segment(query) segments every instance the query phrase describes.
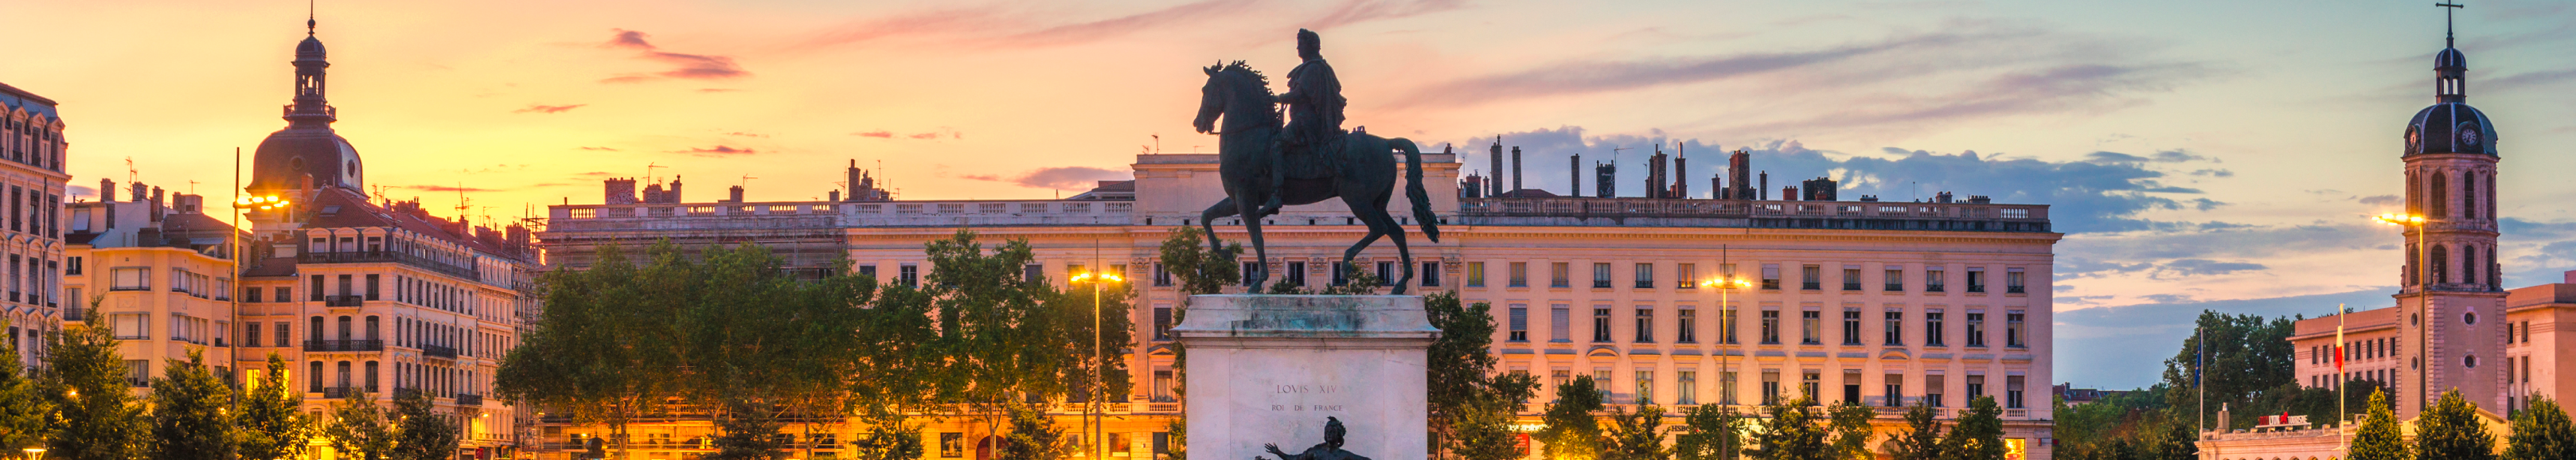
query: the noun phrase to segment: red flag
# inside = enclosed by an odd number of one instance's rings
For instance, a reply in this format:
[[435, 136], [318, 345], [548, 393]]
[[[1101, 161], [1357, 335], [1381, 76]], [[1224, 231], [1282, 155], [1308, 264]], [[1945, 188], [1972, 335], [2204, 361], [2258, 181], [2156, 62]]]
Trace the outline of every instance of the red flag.
[[2344, 345], [2338, 343], [2334, 348], [2334, 364], [2338, 375], [2337, 379], [2341, 379], [2340, 375], [2344, 371], [2345, 355]]

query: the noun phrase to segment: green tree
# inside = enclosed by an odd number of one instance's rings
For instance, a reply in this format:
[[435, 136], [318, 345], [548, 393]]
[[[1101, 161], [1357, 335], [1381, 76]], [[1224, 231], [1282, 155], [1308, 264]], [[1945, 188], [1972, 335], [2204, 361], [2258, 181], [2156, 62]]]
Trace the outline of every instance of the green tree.
[[1745, 452], [1747, 456], [1760, 460], [1831, 460], [1839, 458], [1831, 440], [1834, 434], [1830, 426], [1830, 418], [1817, 416], [1813, 402], [1805, 394], [1762, 407], [1765, 413], [1764, 429], [1753, 436], [1749, 443], [1754, 447]]
[[1992, 396], [1979, 396], [1972, 401], [1970, 409], [1959, 417], [1955, 426], [1941, 441], [1942, 458], [1950, 460], [1968, 460], [2001, 458], [2007, 450], [2003, 440], [2003, 429], [2000, 417], [2001, 410]]
[[2417, 419], [2417, 444], [2421, 458], [2456, 460], [2483, 460], [2495, 458], [2493, 438], [2478, 419], [2477, 408], [2458, 394], [2457, 390], [2444, 391], [2435, 406]]
[[[53, 411], [52, 399], [45, 396], [38, 382], [29, 375], [28, 369], [20, 365], [23, 356], [14, 345], [17, 341], [0, 342], [0, 452], [17, 452], [23, 449], [41, 446], [50, 434], [45, 421]], [[0, 327], [6, 327], [8, 321], [0, 319]]]
[[2527, 407], [2517, 412], [2512, 421], [2511, 435], [2508, 439], [2508, 447], [2502, 456], [2506, 460], [2553, 460], [2576, 459], [2576, 426], [2572, 426], [2567, 415], [2552, 399], [2545, 397], [2534, 397]]
[[272, 353], [268, 356], [266, 372], [244, 389], [240, 405], [242, 413], [237, 417], [237, 453], [245, 460], [277, 460], [301, 456], [308, 439], [315, 435], [312, 423], [300, 410], [301, 394], [293, 391], [288, 380], [289, 364], [278, 354]]
[[1503, 460], [1520, 457], [1513, 434], [1509, 429], [1509, 420], [1540, 386], [1534, 377], [1524, 372], [1495, 372], [1500, 359], [1492, 353], [1492, 337], [1497, 328], [1488, 303], [1463, 304], [1454, 292], [1440, 292], [1424, 297], [1425, 310], [1430, 323], [1442, 332], [1427, 350], [1428, 361], [1445, 364], [1428, 369], [1427, 384], [1431, 433], [1442, 448], [1467, 460]]
[[360, 392], [330, 405], [330, 418], [321, 431], [324, 438], [341, 459], [388, 460], [396, 445], [396, 429], [389, 419], [388, 412], [374, 402], [374, 394]]
[[1842, 401], [1826, 408], [1829, 429], [1833, 437], [1830, 447], [1833, 458], [1865, 458], [1871, 455], [1868, 443], [1874, 433], [1870, 421], [1876, 417], [1876, 410], [1851, 401]]
[[2185, 339], [2180, 350], [2165, 362], [2165, 400], [2186, 402], [2203, 401], [2196, 391], [2205, 389], [2207, 410], [2214, 412], [2221, 405], [2247, 411], [2249, 401], [2261, 392], [2298, 383], [2294, 373], [2295, 351], [2287, 339], [2294, 332], [2292, 324], [2298, 317], [2267, 318], [2257, 315], [2231, 315], [2205, 310], [2196, 322], [2199, 333]]
[[[128, 460], [141, 457], [149, 450], [150, 428], [144, 406], [130, 391], [128, 368], [117, 349], [118, 341], [106, 327], [93, 323], [65, 327], [47, 362], [43, 391], [57, 410], [48, 418], [47, 427], [54, 434], [48, 442], [46, 458], [64, 460]], [[98, 299], [93, 298], [89, 317], [96, 318]]]
[[1725, 406], [1714, 404], [1704, 404], [1685, 409], [1683, 425], [1675, 436], [1672, 456], [1679, 460], [1732, 460], [1738, 457], [1744, 448], [1742, 436], [1746, 425], [1743, 417]]
[[871, 417], [868, 421], [869, 430], [852, 443], [854, 460], [914, 460], [923, 458], [927, 450], [922, 437], [922, 425], [907, 422], [900, 414]]
[[397, 417], [393, 443], [388, 455], [391, 460], [441, 460], [454, 458], [460, 444], [461, 425], [452, 419], [451, 415], [461, 416], [465, 414], [444, 414], [436, 412], [431, 399], [426, 393], [415, 391], [403, 391], [396, 394], [393, 414]]
[[780, 422], [770, 407], [756, 407], [751, 403], [737, 399], [727, 403], [727, 408], [719, 414], [715, 422], [720, 432], [711, 442], [718, 451], [705, 457], [712, 460], [773, 460], [786, 457], [786, 445], [779, 437]]
[[187, 360], [165, 359], [164, 376], [152, 381], [151, 442], [148, 458], [159, 460], [227, 460], [233, 458], [237, 438], [235, 422], [227, 407], [232, 401], [232, 390], [205, 365], [202, 350], [191, 348]]
[[[1158, 260], [1167, 274], [1172, 277], [1183, 301], [1172, 310], [1170, 321], [1177, 325], [1183, 320], [1189, 305], [1189, 296], [1220, 293], [1225, 286], [1241, 282], [1242, 274], [1235, 257], [1243, 251], [1239, 243], [1226, 245], [1223, 250], [1212, 249], [1204, 243], [1212, 238], [1198, 227], [1180, 226], [1172, 229], [1158, 247]], [[1186, 405], [1182, 405], [1184, 417], [1173, 420], [1167, 427], [1171, 460], [1186, 460]], [[1187, 348], [1175, 341], [1168, 346], [1174, 355], [1172, 372], [1176, 381], [1186, 381]], [[1176, 398], [1186, 391], [1186, 386], [1173, 389]]]
[[1544, 445], [1545, 457], [1558, 460], [1593, 460], [1604, 454], [1601, 439], [1603, 434], [1595, 415], [1604, 405], [1602, 397], [1590, 376], [1577, 376], [1569, 382], [1558, 386], [1555, 400], [1542, 415], [1543, 428], [1537, 433]]
[[1894, 435], [1886, 444], [1886, 449], [1894, 460], [1937, 460], [1941, 458], [1942, 448], [1942, 424], [1936, 417], [1935, 412], [1926, 401], [1914, 405], [1904, 417], [1908, 428], [1905, 432]]
[[689, 285], [686, 273], [668, 268], [680, 258], [680, 249], [666, 241], [653, 246], [648, 254], [652, 267], [640, 266], [615, 244], [601, 246], [597, 260], [586, 270], [559, 268], [538, 277], [538, 296], [544, 300], [545, 312], [507, 355], [495, 375], [496, 394], [528, 406], [543, 407], [581, 422], [607, 425], [619, 443], [614, 448], [623, 455], [626, 427], [637, 418], [656, 410], [665, 400], [684, 394], [680, 352], [685, 345], [672, 338], [685, 337], [679, 326]]
[[2392, 411], [2387, 393], [2382, 391], [2371, 393], [2367, 412], [2362, 418], [2362, 422], [2350, 444], [2351, 450], [2350, 460], [2411, 460], [2416, 458], [2413, 448], [2404, 438], [2398, 421]]
[[1661, 407], [1653, 405], [1641, 405], [1632, 411], [1625, 408], [1614, 408], [1610, 416], [1610, 424], [1600, 458], [1602, 460], [1668, 460], [1671, 454], [1664, 445], [1663, 411]]
[[1065, 458], [1073, 451], [1073, 445], [1067, 440], [1063, 429], [1055, 424], [1051, 417], [1038, 406], [1030, 404], [1010, 404], [1008, 408], [1010, 430], [995, 460], [1057, 460]]

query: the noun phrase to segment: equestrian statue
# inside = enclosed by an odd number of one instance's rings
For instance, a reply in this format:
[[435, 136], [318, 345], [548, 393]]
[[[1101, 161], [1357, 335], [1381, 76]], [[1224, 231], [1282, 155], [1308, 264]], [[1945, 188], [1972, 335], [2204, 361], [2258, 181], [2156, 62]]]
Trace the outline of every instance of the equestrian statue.
[[[1357, 272], [1351, 260], [1382, 236], [1393, 240], [1402, 261], [1401, 276], [1391, 284], [1391, 294], [1402, 294], [1415, 275], [1402, 224], [1387, 211], [1397, 175], [1394, 155], [1405, 156], [1406, 191], [1424, 236], [1437, 243], [1439, 235], [1429, 196], [1423, 185], [1420, 148], [1409, 139], [1380, 137], [1340, 129], [1344, 104], [1337, 77], [1321, 56], [1319, 38], [1311, 31], [1299, 30], [1297, 47], [1303, 63], [1291, 71], [1287, 94], [1273, 94], [1266, 76], [1238, 61], [1204, 68], [1208, 77], [1193, 126], [1198, 132], [1219, 134], [1219, 172], [1227, 197], [1203, 211], [1200, 221], [1212, 247], [1223, 251], [1212, 225], [1216, 218], [1240, 216], [1260, 264], [1253, 275], [1254, 287], [1266, 285], [1270, 276], [1260, 219], [1277, 214], [1283, 206], [1309, 204], [1339, 197], [1370, 232], [1347, 250], [1341, 263]], [[1287, 104], [1288, 121], [1283, 125], [1278, 106]]]

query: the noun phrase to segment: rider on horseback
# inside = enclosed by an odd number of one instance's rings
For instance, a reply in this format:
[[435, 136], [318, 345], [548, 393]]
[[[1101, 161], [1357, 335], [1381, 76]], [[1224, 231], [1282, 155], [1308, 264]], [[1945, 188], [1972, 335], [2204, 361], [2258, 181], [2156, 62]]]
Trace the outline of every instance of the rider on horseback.
[[[1341, 128], [1346, 101], [1341, 94], [1341, 86], [1332, 68], [1320, 54], [1320, 38], [1310, 30], [1301, 29], [1297, 35], [1297, 50], [1303, 62], [1288, 74], [1288, 92], [1278, 95], [1278, 103], [1288, 105], [1289, 120], [1271, 152], [1271, 190], [1279, 190], [1294, 168], [1318, 168], [1329, 167], [1311, 159], [1336, 147], [1345, 133]], [[1280, 194], [1274, 192], [1261, 208], [1264, 215], [1282, 206]], [[1306, 176], [1317, 175], [1310, 171], [1299, 171]], [[1289, 162], [1291, 158], [1308, 161]]]

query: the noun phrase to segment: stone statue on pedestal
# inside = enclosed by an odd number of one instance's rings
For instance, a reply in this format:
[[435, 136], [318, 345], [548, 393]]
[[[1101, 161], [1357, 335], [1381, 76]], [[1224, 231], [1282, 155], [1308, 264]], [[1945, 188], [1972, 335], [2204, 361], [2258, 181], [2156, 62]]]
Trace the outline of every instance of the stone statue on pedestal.
[[[1324, 442], [1313, 446], [1299, 454], [1288, 454], [1281, 451], [1276, 444], [1265, 444], [1266, 449], [1279, 460], [1371, 460], [1368, 458], [1342, 449], [1346, 428], [1334, 417], [1328, 417], [1324, 435]], [[1256, 456], [1254, 460], [1272, 460]]]

